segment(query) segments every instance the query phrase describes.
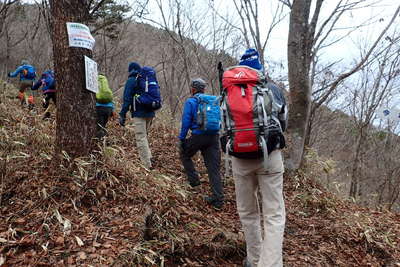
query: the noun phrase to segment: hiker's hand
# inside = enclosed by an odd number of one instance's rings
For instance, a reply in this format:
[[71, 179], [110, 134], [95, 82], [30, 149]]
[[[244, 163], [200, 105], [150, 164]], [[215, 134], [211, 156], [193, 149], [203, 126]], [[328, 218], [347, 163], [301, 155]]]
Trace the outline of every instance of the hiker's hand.
[[126, 119], [122, 117], [120, 117], [119, 120], [119, 124], [124, 127], [125, 125], [125, 123]]

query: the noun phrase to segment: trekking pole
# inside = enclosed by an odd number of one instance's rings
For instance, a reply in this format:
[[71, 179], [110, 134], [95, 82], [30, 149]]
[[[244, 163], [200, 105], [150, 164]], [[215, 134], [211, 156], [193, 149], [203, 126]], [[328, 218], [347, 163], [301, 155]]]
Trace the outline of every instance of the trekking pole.
[[218, 71], [218, 75], [220, 87], [220, 94], [222, 94], [223, 88], [222, 79], [224, 70], [223, 69], [222, 63], [221, 61], [219, 62], [218, 63], [217, 67]]

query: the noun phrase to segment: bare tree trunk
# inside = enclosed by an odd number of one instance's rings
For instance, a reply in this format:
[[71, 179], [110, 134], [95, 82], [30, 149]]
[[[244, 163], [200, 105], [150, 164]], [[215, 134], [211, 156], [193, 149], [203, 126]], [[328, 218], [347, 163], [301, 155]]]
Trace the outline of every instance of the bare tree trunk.
[[5, 70], [8, 71], [9, 71], [10, 67], [10, 52], [11, 48], [10, 43], [10, 37], [8, 31], [8, 29], [5, 30], [6, 42], [6, 55]]
[[16, 0], [3, 0], [5, 1], [0, 1], [0, 36], [3, 30], [4, 24], [6, 20], [8, 15], [9, 15], [9, 10], [12, 5], [17, 3], [20, 1]]
[[314, 120], [315, 118], [311, 112], [309, 115], [309, 117], [308, 122], [305, 134], [304, 141], [304, 147], [310, 147], [311, 141], [311, 131], [313, 128]]
[[310, 110], [311, 96], [311, 89], [309, 75], [310, 69], [312, 40], [313, 32], [310, 32], [313, 25], [310, 26], [308, 22], [310, 11], [311, 0], [299, 0], [293, 2], [290, 18], [289, 34], [288, 41], [288, 74], [290, 89], [290, 103], [288, 129], [289, 138], [291, 142], [289, 148], [289, 156], [286, 162], [286, 167], [290, 170], [295, 170], [299, 168], [302, 163], [303, 158], [305, 137], [307, 133], [307, 128]]
[[360, 134], [358, 138], [355, 150], [353, 162], [351, 178], [351, 182], [349, 196], [355, 199], [358, 195], [360, 183], [360, 173], [358, 172], [360, 160], [361, 150], [363, 142], [364, 136], [364, 131], [362, 127], [360, 130]]
[[93, 147], [93, 139], [95, 132], [95, 95], [91, 92], [85, 89], [85, 74], [84, 55], [92, 57], [92, 53], [89, 49], [69, 47], [66, 25], [66, 22], [83, 22], [84, 18], [87, 18], [87, 11], [79, 0], [51, 0], [50, 3], [52, 16], [54, 21], [53, 34], [53, 45], [54, 63], [58, 90], [57, 95], [57, 103], [56, 152], [66, 151], [72, 157], [88, 155]]

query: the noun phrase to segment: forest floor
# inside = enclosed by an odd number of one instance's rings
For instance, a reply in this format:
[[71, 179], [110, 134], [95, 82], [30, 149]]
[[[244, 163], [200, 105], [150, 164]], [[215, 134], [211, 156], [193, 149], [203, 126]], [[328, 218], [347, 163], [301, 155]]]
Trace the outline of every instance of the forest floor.
[[[196, 162], [199, 167], [203, 182], [199, 190], [193, 190], [187, 185], [176, 149], [176, 129], [157, 119], [150, 134], [151, 149], [156, 163], [154, 170], [146, 170], [138, 160], [132, 126], [121, 128], [114, 119], [108, 125], [109, 135], [89, 157], [74, 159], [65, 154], [61, 163], [55, 164], [53, 158], [55, 134], [55, 119], [43, 121], [40, 106], [31, 111], [19, 105], [11, 88], [0, 85], [0, 266], [240, 266], [245, 254], [245, 244], [235, 206], [234, 185], [231, 177], [225, 179], [226, 204], [221, 211], [216, 211], [205, 204], [202, 198], [210, 192], [204, 167], [199, 156]], [[317, 172], [311, 173], [303, 170], [284, 178], [284, 188], [287, 217], [284, 244], [284, 266], [400, 266], [400, 214], [364, 208], [350, 202], [339, 199], [316, 182]]]

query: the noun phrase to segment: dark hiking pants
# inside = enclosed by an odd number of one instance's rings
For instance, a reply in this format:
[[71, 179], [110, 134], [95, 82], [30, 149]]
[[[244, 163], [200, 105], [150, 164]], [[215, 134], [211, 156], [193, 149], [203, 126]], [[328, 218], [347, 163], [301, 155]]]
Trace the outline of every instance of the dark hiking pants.
[[45, 96], [43, 104], [43, 108], [46, 109], [48, 108], [50, 104], [50, 100], [52, 100], [55, 106], [56, 104], [56, 93], [54, 92], [48, 92], [50, 93], [45, 93], [44, 96]]
[[49, 110], [50, 100], [54, 101], [53, 102], [55, 108], [56, 106], [56, 93], [54, 92], [49, 92], [44, 94], [43, 108], [45, 109], [44, 119], [45, 117], [45, 119], [50, 117], [51, 115], [50, 108]]
[[223, 194], [223, 189], [221, 177], [220, 172], [220, 165], [221, 157], [220, 159], [219, 139], [219, 135], [192, 135], [190, 138], [186, 139], [184, 144], [183, 151], [181, 155], [181, 159], [190, 184], [193, 186], [199, 184], [199, 177], [198, 173], [195, 169], [192, 158], [198, 151], [201, 151], [207, 170], [210, 184], [212, 192], [212, 198], [218, 202], [222, 202], [224, 197]]
[[113, 109], [111, 107], [97, 106], [96, 105], [97, 121], [97, 131], [96, 136], [97, 138], [101, 138], [105, 136], [107, 133], [106, 129], [106, 125], [108, 121], [109, 118], [111, 117]]

